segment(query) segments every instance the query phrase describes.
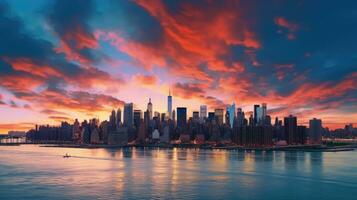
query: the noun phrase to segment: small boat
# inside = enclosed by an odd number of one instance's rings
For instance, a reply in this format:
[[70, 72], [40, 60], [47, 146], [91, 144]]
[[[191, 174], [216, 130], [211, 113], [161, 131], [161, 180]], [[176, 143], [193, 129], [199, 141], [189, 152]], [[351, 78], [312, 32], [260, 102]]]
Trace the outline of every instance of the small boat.
[[71, 156], [67, 153], [62, 157], [65, 158], [70, 158]]

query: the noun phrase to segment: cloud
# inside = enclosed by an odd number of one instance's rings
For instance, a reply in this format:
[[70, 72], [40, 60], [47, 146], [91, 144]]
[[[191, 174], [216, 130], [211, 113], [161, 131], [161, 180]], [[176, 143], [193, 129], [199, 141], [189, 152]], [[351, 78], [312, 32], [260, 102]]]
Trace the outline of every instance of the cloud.
[[50, 116], [47, 118], [60, 122], [66, 121], [69, 122], [75, 121], [73, 119], [65, 116]]
[[141, 85], [145, 85], [149, 86], [156, 85], [158, 81], [158, 80], [157, 76], [153, 75], [146, 75], [138, 74], [133, 77], [134, 81], [135, 81]]
[[203, 84], [193, 83], [176, 83], [173, 88], [173, 91], [174, 95], [185, 99], [196, 99], [202, 102], [203, 103], [208, 105], [213, 108], [222, 108], [226, 107], [227, 104], [217, 98], [212, 96], [208, 96], [205, 94], [208, 86]]
[[64, 53], [69, 61], [77, 61], [83, 64], [88, 65], [97, 60], [96, 59], [95, 55], [89, 50], [98, 48], [99, 44], [92, 33], [91, 34], [90, 28], [87, 22], [95, 11], [95, 8], [92, 1], [70, 0], [56, 0], [53, 4], [49, 5], [47, 9], [48, 12], [46, 16], [48, 23], [52, 28], [55, 34], [60, 38], [60, 42], [59, 47], [55, 48], [57, 53]]
[[55, 109], [64, 109], [82, 112], [89, 113], [93, 113], [101, 111], [107, 111], [113, 108], [119, 107], [123, 106], [124, 102], [116, 98], [109, 95], [92, 93], [87, 92], [83, 91], [68, 91], [57, 88], [47, 88], [47, 89], [35, 94], [36, 95], [22, 96], [20, 99], [29, 101], [35, 104], [44, 108], [48, 108], [44, 112], [48, 114], [60, 114], [53, 111]]
[[22, 131], [27, 131], [33, 128], [35, 128], [35, 123], [27, 122], [21, 122], [17, 123], [0, 123], [0, 130], [3, 134], [4, 133], [11, 130]]
[[44, 109], [41, 111], [39, 112], [47, 115], [67, 115], [67, 114], [63, 112], [50, 109]]
[[[243, 11], [238, 3], [234, 2], [215, 2], [218, 5], [210, 5], [214, 2], [203, 2], [198, 4], [193, 4], [186, 2], [180, 2], [177, 6], [182, 10], [179, 12], [173, 12], [170, 8], [170, 4], [162, 1], [136, 1], [137, 5], [142, 9], [137, 8], [140, 17], [145, 10], [155, 21], [155, 26], [160, 25], [160, 39], [156, 39], [150, 42], [142, 42], [146, 40], [145, 35], [141, 35], [142, 38], [128, 36], [125, 29], [96, 30], [96, 39], [106, 41], [116, 47], [119, 51], [127, 54], [134, 59], [136, 64], [150, 70], [154, 67], [164, 67], [172, 73], [181, 77], [193, 80], [207, 81], [212, 82], [214, 79], [214, 73], [218, 72], [223, 73], [240, 72], [244, 71], [245, 65], [238, 60], [226, 61], [220, 56], [230, 53], [230, 46], [241, 46], [245, 48], [255, 50], [261, 48], [261, 44], [251, 29], [250, 24], [243, 18]], [[127, 15], [134, 15], [133, 12]], [[141, 24], [133, 26], [140, 26]]]
[[279, 16], [280, 17], [276, 17], [274, 21], [276, 25], [277, 25], [281, 27], [286, 28], [288, 31], [287, 39], [292, 40], [296, 38], [295, 32], [299, 29], [299, 25], [295, 23], [288, 21], [286, 18]]

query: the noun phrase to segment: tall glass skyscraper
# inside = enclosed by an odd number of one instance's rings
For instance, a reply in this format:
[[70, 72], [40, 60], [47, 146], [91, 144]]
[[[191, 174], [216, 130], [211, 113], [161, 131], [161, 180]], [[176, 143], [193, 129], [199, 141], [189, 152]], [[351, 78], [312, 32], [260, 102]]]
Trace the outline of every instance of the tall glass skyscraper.
[[172, 119], [172, 98], [171, 93], [169, 88], [168, 103], [168, 107], [167, 111], [169, 116], [167, 117], [170, 119]]
[[199, 116], [201, 120], [202, 119], [207, 118], [207, 106], [205, 105], [201, 105], [200, 108]]
[[232, 103], [234, 104], [228, 106], [227, 109], [227, 110], [229, 114], [229, 123], [231, 127], [232, 128], [233, 128], [234, 120], [236, 116], [235, 107], [235, 103]]
[[184, 128], [186, 126], [187, 120], [187, 108], [185, 107], [178, 107], [177, 110], [177, 127], [180, 128]]
[[124, 126], [127, 127], [132, 127], [133, 125], [133, 103], [126, 103], [124, 106]]
[[153, 116], [153, 106], [151, 102], [151, 98], [149, 98], [149, 103], [147, 104], [147, 108], [149, 120], [151, 120]]

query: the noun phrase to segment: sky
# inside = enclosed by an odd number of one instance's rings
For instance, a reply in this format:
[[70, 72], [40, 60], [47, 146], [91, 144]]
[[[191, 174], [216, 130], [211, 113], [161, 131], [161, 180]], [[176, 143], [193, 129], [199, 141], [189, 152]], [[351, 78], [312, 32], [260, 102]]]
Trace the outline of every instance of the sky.
[[346, 123], [357, 123], [357, 1], [338, 2], [327, 0], [306, 1], [302, 0], [293, 1], [271, 0], [264, 1], [202, 0], [187, 1], [155, 0], [145, 1], [83, 0], [0, 0], [0, 134], [12, 130], [28, 130], [38, 124], [58, 125], [62, 121], [84, 120], [95, 117], [105, 121], [113, 108], [117, 109], [127, 102], [133, 102], [136, 109], [144, 110], [151, 97], [154, 111], [167, 112], [167, 96], [170, 88], [173, 98], [173, 107], [188, 107], [189, 116], [202, 105], [207, 105], [209, 111], [234, 103], [249, 115], [254, 104], [268, 103], [268, 115], [279, 118], [292, 114], [297, 116], [299, 124], [305, 124], [313, 117], [322, 118], [324, 126], [332, 129], [344, 127]]

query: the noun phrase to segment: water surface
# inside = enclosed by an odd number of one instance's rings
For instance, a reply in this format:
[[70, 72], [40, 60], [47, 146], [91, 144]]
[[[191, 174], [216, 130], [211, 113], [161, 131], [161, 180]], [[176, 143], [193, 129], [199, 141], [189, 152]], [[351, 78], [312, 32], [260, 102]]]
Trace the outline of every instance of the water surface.
[[[89, 149], [67, 148], [47, 148], [34, 145], [23, 145], [21, 146], [0, 146], [0, 199], [146, 199], [355, 199], [357, 195], [357, 152], [282, 152], [206, 150], [184, 149]], [[66, 159], [62, 157], [66, 152], [75, 157]]]

